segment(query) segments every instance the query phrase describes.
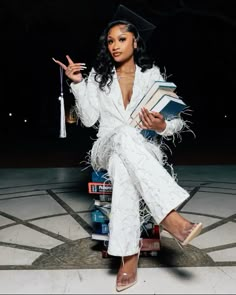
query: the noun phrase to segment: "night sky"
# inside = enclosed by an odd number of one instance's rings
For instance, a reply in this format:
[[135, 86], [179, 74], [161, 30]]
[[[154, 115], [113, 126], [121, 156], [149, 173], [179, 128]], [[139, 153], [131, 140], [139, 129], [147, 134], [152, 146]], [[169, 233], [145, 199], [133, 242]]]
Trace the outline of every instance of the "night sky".
[[[59, 67], [52, 61], [52, 57], [66, 62], [65, 55], [69, 54], [75, 61], [86, 62], [89, 70], [95, 56], [98, 37], [115, 12], [118, 4], [123, 4], [138, 13], [157, 26], [148, 44], [148, 48], [162, 72], [166, 71], [169, 80], [177, 84], [177, 92], [191, 107], [193, 116], [186, 118], [193, 122], [192, 126], [199, 139], [207, 139], [215, 145], [217, 137], [220, 142], [231, 137], [230, 144], [235, 144], [236, 125], [235, 114], [235, 65], [236, 23], [234, 1], [211, 0], [189, 1], [166, 0], [138, 1], [101, 1], [45, 0], [35, 1], [6, 0], [0, 2], [1, 40], [1, 74], [0, 127], [2, 144], [9, 140], [24, 138], [28, 140], [41, 137], [49, 139], [58, 138], [59, 130], [59, 106], [58, 97], [60, 93]], [[81, 128], [81, 126], [68, 126], [68, 140], [73, 137], [81, 142], [81, 137], [88, 143], [90, 136], [95, 134], [93, 129]], [[74, 103], [64, 78], [63, 82], [66, 103], [66, 107]], [[185, 141], [189, 140], [188, 134]]]

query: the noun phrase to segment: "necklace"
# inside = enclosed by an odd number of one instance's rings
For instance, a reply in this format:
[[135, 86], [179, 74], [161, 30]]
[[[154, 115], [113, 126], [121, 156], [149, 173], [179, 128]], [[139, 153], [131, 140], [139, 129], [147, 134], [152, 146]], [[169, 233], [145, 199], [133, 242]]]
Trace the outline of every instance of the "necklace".
[[120, 79], [124, 78], [133, 79], [133, 78], [135, 74], [135, 70], [129, 71], [122, 71], [122, 72], [118, 70], [117, 71], [117, 78]]

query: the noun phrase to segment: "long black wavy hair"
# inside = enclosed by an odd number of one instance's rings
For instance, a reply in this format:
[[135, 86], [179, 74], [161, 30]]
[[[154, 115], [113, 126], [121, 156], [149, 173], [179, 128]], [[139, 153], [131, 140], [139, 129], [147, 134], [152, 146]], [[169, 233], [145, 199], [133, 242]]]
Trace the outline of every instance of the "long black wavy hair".
[[134, 49], [134, 62], [140, 67], [142, 72], [153, 67], [153, 61], [150, 56], [148, 56], [146, 49], [146, 45], [144, 41], [140, 35], [137, 29], [132, 23], [122, 20], [118, 20], [110, 23], [108, 25], [103, 32], [99, 39], [99, 50], [94, 63], [94, 69], [96, 73], [95, 76], [95, 81], [99, 83], [99, 87], [103, 92], [106, 86], [110, 87], [113, 81], [114, 67], [116, 63], [108, 50], [107, 37], [109, 32], [111, 28], [117, 25], [125, 25], [127, 32], [133, 33], [137, 43], [137, 48]]

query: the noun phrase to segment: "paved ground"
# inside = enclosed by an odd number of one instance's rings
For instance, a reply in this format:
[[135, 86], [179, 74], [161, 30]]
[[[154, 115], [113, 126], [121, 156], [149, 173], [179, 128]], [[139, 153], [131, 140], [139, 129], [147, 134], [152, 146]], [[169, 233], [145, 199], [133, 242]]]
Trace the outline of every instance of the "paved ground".
[[[115, 293], [115, 282], [118, 259], [102, 258], [96, 242], [91, 240], [92, 225], [90, 215], [93, 204], [93, 198], [86, 192], [89, 175], [89, 170], [82, 171], [80, 166], [76, 167], [32, 168], [0, 168], [0, 294], [108, 294]], [[162, 236], [161, 243], [161, 251], [157, 257], [140, 257], [138, 284], [122, 293], [132, 294], [235, 294], [236, 288], [236, 165], [177, 165], [176, 170], [180, 184], [190, 192], [191, 198], [181, 209], [182, 214], [193, 221], [203, 221], [204, 227], [201, 235], [182, 251], [170, 237]]]

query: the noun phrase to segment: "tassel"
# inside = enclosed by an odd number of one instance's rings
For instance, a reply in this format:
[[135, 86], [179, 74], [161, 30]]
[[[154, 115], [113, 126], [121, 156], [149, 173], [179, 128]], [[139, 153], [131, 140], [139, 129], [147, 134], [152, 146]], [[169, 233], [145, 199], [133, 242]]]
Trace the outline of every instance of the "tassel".
[[64, 100], [63, 93], [61, 93], [61, 94], [58, 99], [59, 99], [60, 103], [60, 133], [59, 137], [61, 138], [65, 138], [66, 136], [66, 128], [65, 117], [65, 113]]
[[64, 68], [60, 67], [60, 80], [61, 94], [58, 99], [59, 99], [60, 103], [60, 133], [59, 137], [61, 138], [65, 138], [67, 136], [66, 133], [66, 127], [65, 110], [64, 102], [63, 89], [63, 69]]

